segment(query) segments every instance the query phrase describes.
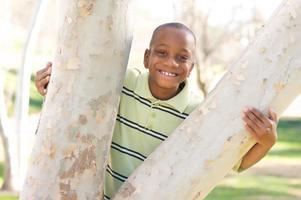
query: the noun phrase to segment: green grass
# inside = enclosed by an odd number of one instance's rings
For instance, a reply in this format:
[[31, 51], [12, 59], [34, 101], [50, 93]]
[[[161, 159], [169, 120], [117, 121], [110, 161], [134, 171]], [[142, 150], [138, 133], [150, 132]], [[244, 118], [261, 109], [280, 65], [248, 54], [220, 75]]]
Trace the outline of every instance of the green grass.
[[280, 120], [278, 127], [278, 141], [266, 157], [268, 159], [301, 159], [301, 121], [295, 120]]
[[292, 199], [298, 200], [298, 197], [294, 195], [293, 191], [301, 188], [301, 179], [298, 180], [290, 178], [278, 177], [270, 176], [266, 176], [260, 175], [262, 176], [235, 176], [228, 178], [220, 185], [214, 189], [211, 193], [205, 200], [215, 200], [219, 199], [224, 200], [247, 200], [266, 199], [270, 199], [274, 198], [278, 200], [279, 199], [283, 199], [287, 200]]
[[[295, 192], [301, 193], [301, 179], [268, 175], [241, 175], [237, 175], [231, 176], [224, 179], [206, 198], [206, 200], [254, 200], [258, 199], [263, 200], [273, 199], [282, 200], [296, 200], [301, 198], [295, 195]], [[294, 160], [296, 159], [301, 160], [301, 120], [280, 120], [277, 131], [278, 131], [278, 140], [276, 144], [264, 159], [267, 161], [272, 160], [276, 160], [280, 162], [285, 162], [289, 160]]]

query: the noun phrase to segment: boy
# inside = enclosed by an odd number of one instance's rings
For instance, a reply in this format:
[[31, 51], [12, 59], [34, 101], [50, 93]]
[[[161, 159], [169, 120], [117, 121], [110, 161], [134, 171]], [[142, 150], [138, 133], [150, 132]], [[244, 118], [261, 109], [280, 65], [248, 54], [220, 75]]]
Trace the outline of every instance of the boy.
[[[187, 79], [194, 66], [195, 50], [195, 37], [192, 31], [184, 25], [179, 23], [169, 23], [158, 26], [154, 31], [150, 42], [149, 49], [146, 49], [144, 55], [144, 67], [148, 69], [148, 73], [142, 73], [136, 69], [127, 71], [122, 92], [119, 108], [112, 141], [105, 179], [105, 187], [104, 189], [105, 199], [110, 199], [116, 193], [118, 189], [127, 178], [161, 142], [165, 140], [168, 136], [188, 115], [199, 104], [199, 100], [189, 95], [189, 84]], [[243, 119], [247, 130], [254, 138], [257, 142], [238, 164], [235, 168], [241, 170], [248, 168], [257, 162], [266, 154], [276, 141], [277, 135], [276, 131], [277, 121], [276, 113], [270, 111], [268, 118], [254, 108], [247, 108], [243, 113]], [[46, 87], [49, 81], [51, 73], [51, 63], [48, 63], [46, 68], [37, 72], [36, 87], [42, 95], [46, 95]]]

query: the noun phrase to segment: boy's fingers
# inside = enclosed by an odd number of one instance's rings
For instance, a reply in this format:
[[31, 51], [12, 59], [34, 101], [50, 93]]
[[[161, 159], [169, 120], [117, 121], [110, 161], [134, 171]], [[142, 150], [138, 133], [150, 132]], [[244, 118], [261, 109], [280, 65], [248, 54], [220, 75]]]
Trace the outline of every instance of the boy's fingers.
[[36, 72], [36, 76], [35, 81], [38, 81], [44, 78], [43, 75], [44, 72], [48, 70], [45, 70], [45, 68]]
[[[264, 124], [261, 120], [257, 119], [259, 118], [253, 119], [254, 118], [256, 117], [251, 115], [250, 116], [254, 117], [252, 119], [254, 120], [250, 120], [255, 124], [256, 124], [256, 127], [253, 126], [253, 129], [257, 132], [255, 133], [259, 135], [257, 136], [260, 136], [264, 134], [265, 133], [270, 132], [272, 126], [270, 121], [268, 121], [265, 123]], [[249, 125], [251, 125], [250, 123]]]
[[255, 108], [252, 108], [251, 111], [262, 123], [263, 124], [267, 123], [268, 121], [267, 117], [261, 112]]
[[254, 108], [252, 108], [252, 112], [259, 118], [262, 123], [262, 125], [264, 129], [271, 128], [271, 123], [268, 117], [266, 117], [263, 113], [258, 110]]
[[256, 129], [260, 128], [262, 126], [262, 122], [250, 111], [247, 111], [243, 114], [245, 114], [246, 119], [245, 121], [250, 125], [255, 124], [252, 126], [256, 126]]
[[45, 90], [47, 87], [48, 82], [49, 84], [49, 76], [47, 76], [47, 77], [41, 80], [36, 82], [36, 86], [40, 93], [44, 88]]
[[249, 127], [256, 132], [258, 132], [260, 128], [260, 126], [256, 124], [256, 122], [252, 119], [252, 115], [251, 117], [247, 114], [249, 113], [245, 113], [243, 116], [243, 119], [248, 126]]
[[51, 67], [47, 68], [48, 69], [45, 68], [37, 72], [36, 77], [36, 81], [39, 81], [43, 79], [49, 75], [51, 75]]
[[38, 87], [38, 91], [41, 95], [45, 96], [47, 90], [42, 87]]
[[[46, 65], [47, 66], [42, 69], [38, 71], [37, 70], [37, 74], [42, 74], [47, 71], [48, 71], [51, 72], [51, 71], [52, 63], [51, 62], [47, 62]], [[50, 70], [49, 71], [49, 68]]]
[[35, 84], [38, 91], [41, 95], [45, 96], [47, 92], [47, 85], [49, 82], [52, 68], [52, 64], [51, 62], [47, 62], [46, 65], [46, 67], [36, 72], [36, 75]]
[[50, 77], [48, 76], [43, 79], [39, 81], [39, 87], [43, 87], [44, 90], [46, 85], [47, 87], [47, 83], [49, 83]]
[[51, 68], [52, 67], [48, 68], [48, 70], [42, 73], [42, 77], [48, 77], [46, 76], [51, 75]]

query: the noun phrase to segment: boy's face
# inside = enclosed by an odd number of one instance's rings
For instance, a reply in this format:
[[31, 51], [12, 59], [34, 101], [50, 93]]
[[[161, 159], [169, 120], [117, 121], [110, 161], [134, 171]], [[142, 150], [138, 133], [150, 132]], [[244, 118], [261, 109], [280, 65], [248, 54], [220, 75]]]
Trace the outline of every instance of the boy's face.
[[146, 49], [144, 57], [144, 63], [145, 67], [149, 69], [149, 83], [150, 89], [153, 94], [159, 94], [161, 93], [170, 94], [170, 97], [176, 95], [180, 84], [181, 83], [186, 80], [190, 73], [193, 68], [194, 62], [195, 41], [192, 35], [186, 31], [181, 29], [170, 27], [165, 27], [158, 31], [155, 35], [150, 45], [150, 49]]

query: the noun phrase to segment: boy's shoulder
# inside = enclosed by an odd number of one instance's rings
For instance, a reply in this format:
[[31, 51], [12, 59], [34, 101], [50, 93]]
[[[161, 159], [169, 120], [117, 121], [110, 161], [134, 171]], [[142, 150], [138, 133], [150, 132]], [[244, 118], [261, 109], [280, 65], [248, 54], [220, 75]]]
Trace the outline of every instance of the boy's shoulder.
[[126, 72], [124, 82], [124, 86], [130, 89], [135, 88], [135, 87], [137, 84], [138, 77], [143, 73], [143, 71], [137, 68], [130, 68], [126, 70]]
[[185, 110], [185, 113], [189, 114], [197, 107], [201, 104], [204, 99], [204, 97], [198, 92], [191, 90], [189, 92], [189, 103]]

